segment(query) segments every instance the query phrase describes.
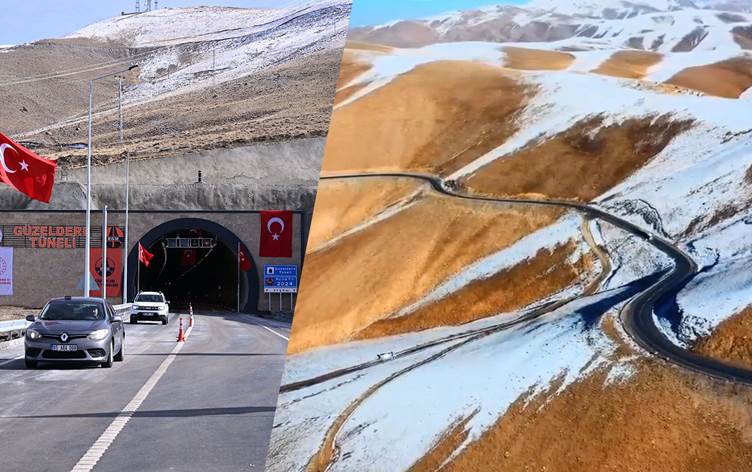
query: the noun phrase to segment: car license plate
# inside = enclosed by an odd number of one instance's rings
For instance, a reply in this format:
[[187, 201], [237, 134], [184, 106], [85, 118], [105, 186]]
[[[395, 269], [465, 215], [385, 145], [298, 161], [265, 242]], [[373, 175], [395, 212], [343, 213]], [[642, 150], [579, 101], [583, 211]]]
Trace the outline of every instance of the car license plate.
[[54, 351], [60, 351], [64, 352], [77, 351], [77, 345], [66, 345], [52, 344], [51, 346], [51, 350]]

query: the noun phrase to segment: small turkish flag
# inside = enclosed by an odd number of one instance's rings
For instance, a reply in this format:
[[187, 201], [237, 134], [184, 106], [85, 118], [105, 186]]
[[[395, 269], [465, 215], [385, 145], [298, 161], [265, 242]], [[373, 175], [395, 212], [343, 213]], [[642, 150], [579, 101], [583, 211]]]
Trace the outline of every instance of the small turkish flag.
[[192, 249], [184, 249], [181, 254], [181, 267], [187, 267], [195, 265], [197, 261], [197, 254], [196, 250]]
[[249, 271], [252, 267], [252, 263], [250, 258], [245, 248], [239, 242], [239, 249], [238, 253], [240, 270], [244, 271]]
[[139, 243], [139, 262], [143, 263], [146, 267], [148, 267], [154, 255], [147, 250], [142, 246], [140, 242]]
[[260, 256], [265, 257], [288, 258], [292, 257], [292, 252], [293, 216], [291, 211], [261, 211], [261, 220]]
[[33, 199], [49, 203], [53, 187], [56, 167], [56, 162], [42, 158], [9, 138], [0, 132], [0, 181], [12, 187]]

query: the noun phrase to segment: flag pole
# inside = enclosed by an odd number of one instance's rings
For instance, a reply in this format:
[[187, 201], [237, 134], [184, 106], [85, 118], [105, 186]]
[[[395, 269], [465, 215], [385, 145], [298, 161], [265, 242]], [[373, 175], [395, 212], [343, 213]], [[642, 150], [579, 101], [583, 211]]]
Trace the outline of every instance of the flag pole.
[[137, 279], [137, 289], [136, 294], [140, 293], [140, 276], [141, 256], [141, 244], [139, 240], [138, 247], [138, 258]]
[[241, 245], [239, 240], [238, 243], [238, 247], [237, 270], [237, 312], [240, 313], [240, 272], [241, 268], [240, 265], [241, 252]]
[[106, 204], [103, 209], [102, 237], [102, 287], [101, 291], [102, 297], [105, 301], [107, 298], [107, 237], [108, 239], [107, 231], [107, 227], [108, 207]]

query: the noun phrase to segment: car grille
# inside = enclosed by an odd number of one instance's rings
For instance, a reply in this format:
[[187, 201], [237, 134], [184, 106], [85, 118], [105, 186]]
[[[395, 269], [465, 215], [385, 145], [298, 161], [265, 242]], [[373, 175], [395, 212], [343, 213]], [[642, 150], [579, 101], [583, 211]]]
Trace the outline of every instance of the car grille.
[[39, 348], [30, 347], [26, 348], [26, 356], [29, 357], [37, 357], [41, 351], [41, 349]]
[[100, 357], [104, 357], [106, 353], [104, 349], [94, 348], [96, 349], [89, 349], [88, 351], [91, 357], [96, 357], [94, 358]]
[[45, 350], [42, 357], [48, 359], [86, 359], [86, 355], [84, 351], [69, 351], [71, 352]]
[[[52, 335], [54, 334], [44, 334], [41, 339], [44, 340], [55, 340], [59, 341], [60, 339], [60, 335], [58, 334]], [[69, 334], [69, 341], [77, 339], [82, 339], [87, 337], [89, 335], [83, 334]]]

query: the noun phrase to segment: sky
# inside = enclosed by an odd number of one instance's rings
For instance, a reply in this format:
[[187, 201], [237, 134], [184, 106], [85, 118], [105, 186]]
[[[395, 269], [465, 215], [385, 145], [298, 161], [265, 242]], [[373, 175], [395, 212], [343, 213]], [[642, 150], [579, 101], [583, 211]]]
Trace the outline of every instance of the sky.
[[400, 19], [421, 18], [447, 12], [500, 4], [520, 4], [526, 2], [522, 0], [399, 0], [353, 0], [353, 10], [351, 20], [351, 26], [358, 26], [382, 24], [394, 20]]
[[[134, 11], [136, 0], [4, 0], [2, 7], [2, 23], [0, 27], [0, 45], [20, 44], [41, 39], [61, 37], [88, 25], [110, 17], [119, 15], [121, 11]], [[302, 0], [159, 0], [159, 8], [210, 5], [255, 8], [277, 7], [297, 3], [306, 3]], [[147, 0], [141, 0], [142, 9]]]

